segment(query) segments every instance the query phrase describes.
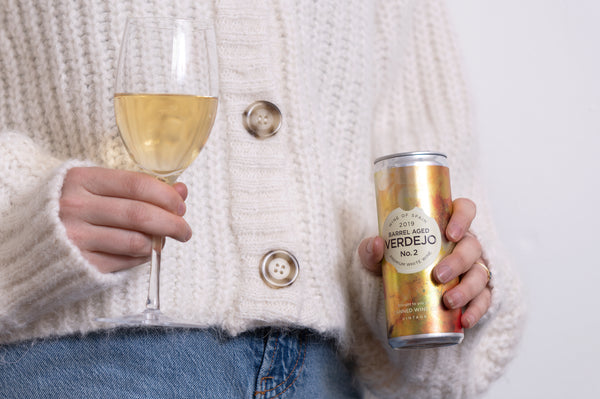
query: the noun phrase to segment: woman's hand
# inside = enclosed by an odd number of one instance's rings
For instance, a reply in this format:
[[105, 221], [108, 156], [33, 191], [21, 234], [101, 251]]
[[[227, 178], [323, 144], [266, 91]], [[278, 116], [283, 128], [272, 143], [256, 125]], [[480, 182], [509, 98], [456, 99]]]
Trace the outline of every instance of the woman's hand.
[[[491, 291], [488, 285], [489, 278], [487, 270], [476, 262], [482, 262], [482, 248], [476, 237], [469, 232], [469, 228], [476, 215], [476, 205], [470, 200], [462, 198], [453, 201], [453, 212], [445, 233], [448, 240], [456, 243], [454, 250], [439, 263], [433, 270], [433, 276], [439, 283], [445, 283], [457, 277], [462, 276], [459, 284], [445, 293], [443, 297], [444, 304], [451, 309], [466, 307], [461, 319], [463, 327], [468, 328], [473, 327], [488, 310], [491, 302]], [[359, 255], [365, 268], [375, 274], [381, 275], [381, 262], [384, 252], [384, 240], [380, 237], [374, 237], [363, 240], [359, 247]]]
[[184, 201], [187, 196], [187, 188], [182, 182], [171, 186], [145, 174], [133, 172], [93, 167], [71, 168], [65, 177], [61, 195], [59, 215], [69, 238], [80, 250], [83, 256], [101, 272], [106, 273], [130, 268], [148, 262], [151, 251], [151, 236], [171, 237], [179, 241], [185, 242], [191, 238], [191, 229], [183, 217], [186, 209]]

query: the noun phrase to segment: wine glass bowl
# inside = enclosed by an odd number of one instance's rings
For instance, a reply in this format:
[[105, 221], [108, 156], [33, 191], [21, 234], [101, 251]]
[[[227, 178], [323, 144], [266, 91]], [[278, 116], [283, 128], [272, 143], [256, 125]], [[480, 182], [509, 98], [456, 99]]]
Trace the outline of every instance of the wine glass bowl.
[[[173, 184], [181, 173], [191, 164], [205, 145], [216, 117], [218, 101], [218, 73], [215, 34], [210, 22], [175, 18], [128, 18], [122, 41], [116, 76], [114, 102], [117, 125], [124, 144], [131, 158], [141, 170], [169, 184]], [[159, 298], [161, 253], [165, 237], [153, 237], [148, 294], [145, 310], [139, 314], [124, 316], [99, 318], [98, 321], [126, 325], [159, 325], [192, 327], [196, 325], [171, 319], [161, 312]]]
[[174, 94], [120, 94], [115, 95], [115, 113], [121, 136], [131, 157], [137, 165], [147, 173], [151, 174], [164, 181], [173, 184], [179, 175], [187, 168], [200, 152], [207, 140], [216, 115], [217, 105], [217, 97], [210, 97]]

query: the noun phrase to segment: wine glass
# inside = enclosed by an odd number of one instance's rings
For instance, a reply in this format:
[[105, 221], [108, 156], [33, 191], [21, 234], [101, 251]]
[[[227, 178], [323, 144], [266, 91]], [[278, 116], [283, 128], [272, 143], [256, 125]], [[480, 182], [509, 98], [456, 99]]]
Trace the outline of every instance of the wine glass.
[[[206, 143], [216, 116], [218, 100], [218, 72], [215, 34], [210, 22], [175, 18], [128, 18], [121, 46], [116, 79], [114, 101], [116, 119], [121, 137], [133, 161], [145, 172], [169, 184], [173, 184], [181, 173], [191, 164]], [[101, 318], [97, 321], [129, 325], [158, 325], [192, 327], [196, 325], [171, 319], [160, 312], [159, 285], [161, 253], [165, 237], [153, 237], [151, 263], [148, 293], [145, 310], [139, 314], [112, 318]]]

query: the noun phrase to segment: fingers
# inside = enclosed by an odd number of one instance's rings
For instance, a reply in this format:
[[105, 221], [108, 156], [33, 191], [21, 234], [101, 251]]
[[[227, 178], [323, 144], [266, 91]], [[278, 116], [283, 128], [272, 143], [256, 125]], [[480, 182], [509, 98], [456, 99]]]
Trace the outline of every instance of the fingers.
[[104, 226], [136, 231], [149, 235], [164, 236], [170, 237], [182, 242], [188, 241], [191, 237], [192, 233], [191, 228], [183, 218], [154, 205], [145, 202], [116, 198], [106, 197], [90, 196], [85, 203], [86, 211], [82, 215], [83, 220], [93, 225], [100, 226]]
[[181, 183], [177, 183], [172, 187], [145, 174], [99, 168], [73, 168], [68, 171], [65, 177], [59, 203], [59, 216], [66, 230], [68, 238], [79, 248], [83, 256], [102, 272], [109, 272], [132, 267], [146, 262], [151, 251], [151, 236], [170, 237], [180, 241], [190, 240], [192, 233], [190, 227], [182, 217], [186, 210], [184, 202], [188, 194], [187, 187]]
[[[491, 289], [487, 286], [489, 277], [486, 270], [474, 262], [481, 261], [482, 253], [481, 245], [476, 237], [468, 231], [476, 215], [476, 206], [470, 199], [460, 198], [453, 202], [453, 212], [446, 230], [446, 235], [449, 240], [456, 243], [454, 250], [439, 263], [433, 270], [433, 277], [440, 283], [444, 284], [462, 276], [458, 284], [444, 294], [443, 301], [446, 307], [453, 309], [466, 307], [461, 319], [463, 327], [468, 328], [473, 327], [488, 310], [491, 302]], [[384, 252], [384, 241], [380, 236], [363, 240], [359, 246], [359, 256], [364, 267], [371, 272], [377, 275], [381, 275], [381, 262]]]
[[[481, 261], [482, 252], [480, 242], [470, 233], [466, 233], [456, 246], [453, 252], [445, 258], [434, 270], [434, 277], [438, 282], [446, 283], [462, 275], [463, 276], [458, 285], [446, 292], [443, 297], [443, 301], [446, 307], [453, 309], [466, 307], [460, 320], [464, 328], [472, 328], [488, 310], [491, 302], [491, 291], [488, 285], [488, 274], [486, 270], [474, 262]], [[358, 250], [359, 256], [364, 267], [373, 274], [381, 275], [381, 263], [384, 252], [384, 241], [380, 236], [364, 239], [360, 244]]]
[[[457, 243], [452, 253], [443, 259], [433, 272], [435, 279], [441, 283], [446, 283], [462, 275], [459, 283], [443, 295], [443, 301], [446, 307], [453, 309], [467, 307], [461, 319], [464, 328], [473, 327], [489, 309], [491, 298], [491, 291], [487, 286], [489, 277], [486, 269], [475, 263], [481, 261], [482, 249], [478, 239], [467, 231]], [[470, 215], [474, 215], [474, 209], [464, 202], [465, 208], [459, 212], [463, 215], [457, 219], [462, 226], [470, 225]]]
[[468, 233], [457, 243], [452, 253], [445, 257], [433, 270], [433, 274], [437, 281], [441, 283], [446, 283], [454, 279], [468, 271], [473, 265], [482, 255], [482, 249], [478, 240], [472, 234]]
[[487, 271], [482, 267], [475, 264], [482, 257], [482, 249], [479, 242], [469, 231], [476, 214], [476, 206], [474, 202], [465, 198], [460, 198], [453, 201], [453, 212], [446, 230], [446, 236], [448, 240], [457, 243], [452, 253], [442, 260], [433, 273], [436, 280], [441, 283], [446, 283], [460, 276], [463, 276], [458, 285], [446, 292], [443, 297], [444, 304], [451, 309], [466, 307], [461, 320], [463, 327], [468, 328], [473, 327], [489, 309], [491, 298], [491, 290], [487, 286], [489, 277]]
[[453, 201], [453, 211], [446, 230], [446, 235], [449, 241], [457, 242], [463, 238], [469, 229], [476, 215], [476, 206], [474, 202], [465, 198], [460, 198]]
[[151, 253], [152, 245], [151, 237], [141, 233], [129, 230], [90, 225], [86, 228], [74, 229], [69, 237], [72, 242], [80, 248], [85, 248], [87, 252], [110, 254], [124, 256], [128, 256], [137, 258], [146, 257]]
[[486, 287], [484, 290], [471, 301], [461, 317], [461, 322], [464, 328], [471, 328], [476, 325], [483, 316], [489, 309], [491, 302], [491, 298], [492, 294], [490, 289]]
[[101, 168], [73, 168], [69, 172], [67, 177], [91, 193], [99, 196], [129, 199], [150, 203], [160, 207], [179, 216], [183, 216], [185, 212], [185, 204], [182, 196], [177, 190], [185, 191], [185, 195], [187, 195], [187, 188], [183, 189], [182, 184], [178, 185], [177, 189], [146, 174], [126, 171]]
[[191, 229], [181, 216], [186, 212], [183, 200], [187, 195], [187, 187], [180, 183], [174, 188], [145, 174], [99, 168], [72, 168], [66, 176], [60, 201], [60, 217], [66, 227], [87, 228], [83, 223], [135, 231], [148, 235], [168, 236], [181, 241], [187, 241], [191, 236]]
[[381, 275], [381, 262], [383, 258], [384, 250], [384, 240], [378, 236], [365, 239], [360, 243], [358, 250], [359, 256], [363, 265], [367, 270], [376, 275]]
[[121, 255], [116, 255], [105, 253], [84, 252], [83, 255], [86, 260], [97, 267], [98, 270], [102, 273], [110, 273], [135, 267], [147, 262], [150, 260], [150, 256], [142, 257], [133, 257]]
[[489, 278], [487, 270], [475, 263], [463, 277], [458, 285], [446, 292], [443, 297], [443, 301], [446, 307], [453, 309], [461, 308], [467, 306], [463, 314], [461, 320], [463, 327], [469, 328], [475, 325], [488, 310], [491, 302], [491, 291], [488, 286]]
[[187, 199], [188, 191], [187, 187], [184, 183], [178, 182], [174, 184], [173, 184], [172, 188], [175, 189], [182, 199], [183, 200], [185, 201]]
[[475, 265], [463, 276], [459, 284], [445, 293], [443, 299], [444, 303], [448, 308], [453, 309], [465, 306], [468, 303], [476, 297], [486, 288], [488, 281], [487, 273], [484, 272], [482, 267]]

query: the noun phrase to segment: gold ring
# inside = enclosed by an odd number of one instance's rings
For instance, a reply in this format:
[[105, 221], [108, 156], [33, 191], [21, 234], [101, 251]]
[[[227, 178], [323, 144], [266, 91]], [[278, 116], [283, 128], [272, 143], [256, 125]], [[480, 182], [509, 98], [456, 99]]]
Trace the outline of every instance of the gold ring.
[[488, 278], [488, 283], [491, 280], [492, 276], [492, 274], [488, 267], [483, 263], [479, 261], [476, 261], [475, 264], [477, 264], [484, 268], [487, 274]]

